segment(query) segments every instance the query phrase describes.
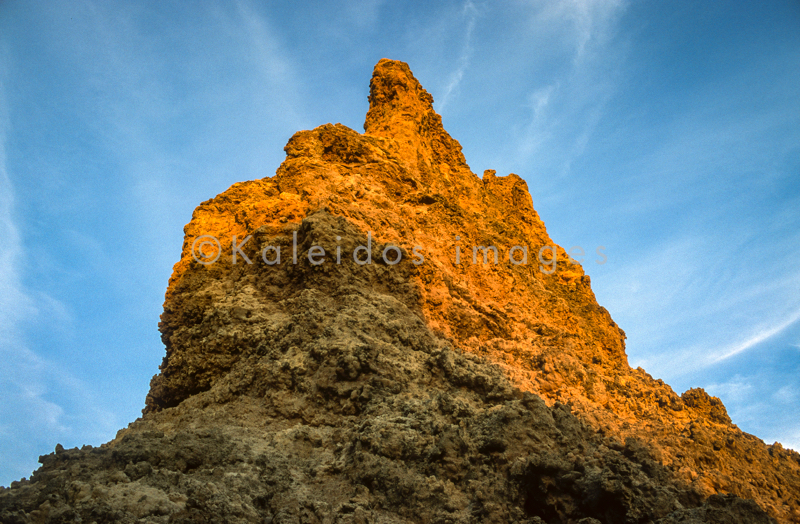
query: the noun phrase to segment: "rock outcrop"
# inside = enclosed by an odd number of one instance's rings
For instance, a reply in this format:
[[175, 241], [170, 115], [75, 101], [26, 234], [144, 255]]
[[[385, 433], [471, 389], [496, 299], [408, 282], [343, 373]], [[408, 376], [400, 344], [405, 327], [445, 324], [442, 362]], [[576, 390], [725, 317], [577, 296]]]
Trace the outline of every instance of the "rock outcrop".
[[550, 239], [520, 176], [473, 175], [457, 142], [445, 131], [428, 95], [403, 62], [380, 60], [373, 73], [364, 135], [338, 124], [295, 133], [285, 148], [287, 156], [274, 177], [239, 183], [195, 209], [168, 287], [160, 328], [167, 353], [147, 397], [143, 416], [100, 448], [56, 449], [31, 478], [0, 491], [0, 519], [4, 522], [472, 522], [581, 523], [800, 522], [800, 455], [739, 431], [720, 401], [697, 388], [678, 396], [668, 385], [627, 364], [623, 332], [596, 301], [583, 268]]

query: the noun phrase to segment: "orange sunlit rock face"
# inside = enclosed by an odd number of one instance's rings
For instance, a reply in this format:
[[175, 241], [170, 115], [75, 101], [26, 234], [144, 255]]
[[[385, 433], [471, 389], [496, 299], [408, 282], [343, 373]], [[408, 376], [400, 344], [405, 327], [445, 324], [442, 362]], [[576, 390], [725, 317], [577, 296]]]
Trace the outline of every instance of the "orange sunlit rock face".
[[[604, 309], [598, 306], [582, 268], [551, 240], [533, 207], [526, 183], [515, 174], [500, 178], [488, 170], [481, 179], [469, 170], [458, 143], [447, 134], [432, 107], [432, 100], [404, 63], [382, 59], [373, 75], [365, 135], [336, 124], [296, 133], [285, 147], [287, 158], [273, 178], [237, 184], [214, 199], [199, 206], [187, 228], [181, 262], [177, 263], [167, 294], [162, 329], [168, 352], [163, 375], [154, 384], [167, 389], [172, 376], [184, 376], [182, 353], [197, 351], [173, 336], [173, 325], [184, 326], [186, 295], [178, 292], [184, 281], [211, 270], [193, 261], [191, 246], [199, 234], [219, 238], [228, 259], [233, 236], [240, 240], [260, 229], [296, 228], [304, 217], [320, 209], [346, 219], [380, 243], [395, 243], [409, 253], [417, 246], [425, 261], [413, 267], [414, 282], [421, 295], [418, 306], [430, 326], [465, 350], [486, 355], [505, 367], [522, 389], [532, 391], [553, 390], [553, 400], [583, 398], [590, 402], [598, 394], [585, 378], [572, 384], [562, 372], [543, 372], [544, 360], [569, 358], [575, 371], [617, 374], [627, 368], [624, 351], [624, 335]], [[165, 406], [197, 389], [180, 381], [174, 392], [158, 395]], [[570, 355], [562, 355], [565, 340], [570, 343]], [[514, 263], [507, 257], [515, 245]]]
[[[620, 437], [646, 438], [657, 461], [703, 496], [727, 492], [753, 499], [785, 523], [797, 517], [798, 455], [762, 443], [733, 425], [720, 401], [696, 389], [679, 396], [669, 386], [628, 365], [624, 348], [625, 334], [598, 303], [583, 269], [552, 241], [533, 207], [525, 180], [514, 174], [503, 177], [486, 170], [482, 178], [471, 172], [458, 143], [444, 130], [440, 116], [432, 109], [432, 100], [405, 63], [383, 59], [376, 65], [370, 85], [370, 106], [362, 134], [336, 123], [296, 133], [285, 146], [286, 158], [274, 177], [240, 183], [197, 207], [187, 228], [182, 255], [170, 280], [160, 327], [167, 350], [160, 375], [154, 377], [145, 412], [155, 412], [178, 404], [192, 395], [211, 389], [219, 378], [260, 345], [259, 333], [241, 327], [233, 347], [209, 343], [217, 330], [233, 329], [237, 313], [245, 320], [306, 286], [292, 278], [293, 274], [313, 287], [313, 272], [346, 272], [365, 270], [352, 260], [352, 251], [371, 237], [373, 263], [382, 271], [378, 285], [385, 286], [418, 314], [432, 332], [460, 351], [480, 356], [500, 367], [516, 388], [542, 396], [550, 406], [557, 402], [571, 405], [581, 418], [596, 429]], [[356, 233], [351, 238], [338, 235], [304, 236], [294, 265], [292, 235], [322, 216], [345, 221]], [[191, 247], [199, 235], [212, 235], [221, 241], [223, 254], [214, 266], [194, 262]], [[237, 286], [230, 274], [249, 279], [251, 299], [220, 313], [220, 305]], [[231, 262], [231, 238], [243, 239], [253, 236], [242, 249], [254, 263]], [[281, 263], [267, 266], [260, 252], [267, 245], [282, 246]], [[403, 258], [396, 266], [380, 261], [384, 248], [399, 245]], [[324, 263], [313, 267], [307, 256], [312, 245], [322, 246]], [[497, 247], [497, 264], [492, 250], [474, 252], [474, 246]], [[336, 264], [336, 246], [344, 253]]]

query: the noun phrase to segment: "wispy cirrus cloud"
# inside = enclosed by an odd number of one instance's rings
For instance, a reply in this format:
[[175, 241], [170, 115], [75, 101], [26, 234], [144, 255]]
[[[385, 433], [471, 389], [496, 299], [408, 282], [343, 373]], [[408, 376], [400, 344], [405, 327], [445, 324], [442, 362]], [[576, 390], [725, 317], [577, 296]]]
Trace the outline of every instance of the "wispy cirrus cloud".
[[743, 341], [724, 348], [711, 358], [709, 364], [715, 364], [730, 358], [746, 351], [754, 347], [783, 332], [800, 320], [800, 308], [775, 325], [765, 326], [760, 329]]
[[789, 384], [780, 388], [772, 394], [771, 398], [777, 402], [784, 404], [790, 404], [796, 401], [798, 397], [798, 392], [797, 388], [793, 385]]
[[[0, 70], [0, 236], [3, 240], [3, 248], [0, 252], [0, 341], [7, 341], [14, 336], [15, 328], [20, 320], [31, 315], [34, 310], [33, 303], [23, 289], [19, 270], [23, 256], [22, 246], [19, 231], [14, 219], [14, 192], [11, 180], [7, 171], [6, 146], [6, 137], [9, 126], [9, 121], [5, 97], [6, 75], [4, 70]], [[5, 54], [2, 48], [0, 53]]]
[[562, 25], [562, 30], [571, 34], [569, 40], [574, 49], [573, 66], [586, 57], [587, 53], [596, 52], [605, 44], [614, 31], [614, 25], [620, 13], [626, 6], [627, 2], [619, 0], [569, 0], [560, 2], [536, 1], [532, 4], [537, 8], [536, 19], [541, 23], [553, 23]]
[[709, 384], [704, 387], [714, 395], [724, 397], [730, 401], [739, 402], [746, 401], [748, 397], [752, 394], [753, 384], [748, 379], [738, 374], [725, 382]]
[[381, 6], [385, 3], [385, 0], [347, 0], [344, 4], [344, 12], [348, 19], [352, 21], [356, 26], [362, 29], [373, 26], [378, 22]]
[[[0, 181], [0, 233], [5, 244], [0, 254], [0, 330], [3, 358], [0, 394], [7, 400], [0, 408], [0, 455], [20, 457], [21, 462], [0, 461], [0, 484], [31, 474], [39, 454], [51, 451], [57, 441], [65, 445], [98, 444], [112, 438], [116, 430], [139, 414], [148, 382], [164, 353], [156, 326], [165, 287], [184, 228], [195, 206], [237, 181], [270, 176], [283, 159], [282, 147], [296, 130], [307, 127], [295, 65], [263, 4], [248, 2], [201, 6], [173, 19], [169, 9], [155, 14], [132, 4], [111, 4], [79, 0], [68, 5], [34, 6], [12, 22], [18, 27], [35, 26], [2, 35], [15, 45], [8, 60], [0, 60], [13, 74], [2, 74], [3, 86], [13, 79], [13, 113], [17, 126], [3, 110], [3, 129], [36, 156], [14, 151], [12, 164], [3, 160]], [[28, 36], [33, 32], [44, 51], [35, 52]], [[24, 227], [35, 240], [25, 250]], [[21, 203], [22, 214], [17, 216], [14, 204]]]
[[477, 6], [470, 0], [468, 0], [463, 4], [462, 15], [466, 20], [463, 43], [456, 70], [452, 73], [442, 95], [437, 108], [440, 113], [444, 111], [453, 94], [457, 89], [469, 65], [473, 50], [472, 47], [472, 36], [479, 13]]
[[549, 83], [533, 86], [528, 96], [529, 121], [518, 138], [517, 162], [550, 178], [559, 178], [569, 174], [574, 159], [582, 155], [602, 116], [609, 98], [616, 92], [615, 79], [625, 55], [625, 47], [613, 41], [619, 18], [626, 8], [625, 1], [598, 1], [534, 2], [524, 4], [529, 13], [529, 32], [523, 45], [532, 51], [529, 59], [538, 70], [530, 74], [533, 79], [546, 78]]
[[64, 305], [44, 294], [27, 288], [23, 282], [25, 262], [28, 258], [16, 219], [14, 186], [8, 168], [6, 144], [11, 124], [8, 116], [5, 93], [7, 74], [3, 69], [0, 73], [0, 237], [4, 243], [0, 254], [0, 395], [3, 399], [0, 409], [0, 453], [4, 458], [0, 472], [0, 485], [7, 485], [12, 481], [28, 475], [38, 466], [35, 457], [50, 450], [54, 440], [67, 441], [74, 433], [76, 419], [68, 414], [64, 407], [65, 403], [82, 403], [87, 417], [79, 417], [84, 424], [88, 418], [94, 418], [99, 425], [108, 420], [112, 424], [113, 418], [92, 404], [92, 395], [81, 381], [75, 378], [71, 373], [38, 354], [29, 347], [26, 335], [27, 328], [33, 323], [45, 323], [53, 327], [60, 321], [69, 320]]

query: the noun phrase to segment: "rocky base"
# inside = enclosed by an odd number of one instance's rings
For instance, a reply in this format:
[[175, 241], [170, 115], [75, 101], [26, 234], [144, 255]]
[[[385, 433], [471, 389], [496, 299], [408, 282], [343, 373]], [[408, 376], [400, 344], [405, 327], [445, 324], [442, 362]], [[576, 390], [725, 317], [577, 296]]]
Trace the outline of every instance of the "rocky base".
[[[360, 363], [376, 369], [352, 381], [339, 382], [334, 398], [323, 400], [279, 384], [291, 382], [293, 354], [269, 355], [274, 388], [267, 399], [251, 395], [229, 400], [209, 413], [202, 405], [228, 393], [217, 390], [133, 424], [112, 442], [98, 448], [63, 450], [41, 458], [43, 465], [32, 478], [0, 492], [0, 521], [7, 523], [50, 522], [185, 523], [253, 522], [290, 523], [385, 523], [410, 522], [453, 523], [692, 523], [709, 522], [748, 523], [775, 522], [753, 502], [728, 495], [704, 499], [651, 457], [646, 444], [632, 438], [623, 443], [586, 426], [562, 403], [550, 408], [537, 396], [514, 390], [494, 366], [447, 348], [431, 348], [430, 352], [416, 350], [396, 367], [381, 365], [381, 357], [399, 357], [385, 348]], [[330, 351], [315, 372], [335, 374], [342, 354]], [[409, 382], [403, 367], [419, 370], [422, 381]], [[226, 420], [240, 421], [242, 425], [217, 425]]]

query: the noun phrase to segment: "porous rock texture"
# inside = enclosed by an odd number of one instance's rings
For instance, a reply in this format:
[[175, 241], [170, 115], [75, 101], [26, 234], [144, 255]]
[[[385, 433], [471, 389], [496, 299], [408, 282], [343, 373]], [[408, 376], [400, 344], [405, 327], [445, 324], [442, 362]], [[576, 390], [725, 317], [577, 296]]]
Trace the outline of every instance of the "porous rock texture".
[[[167, 353], [147, 397], [143, 416], [99, 448], [57, 449], [31, 477], [0, 491], [0, 521], [33, 522], [509, 523], [723, 523], [800, 522], [800, 455], [742, 432], [730, 420], [722, 403], [699, 388], [677, 395], [668, 385], [627, 364], [623, 332], [596, 302], [588, 276], [549, 237], [521, 177], [472, 174], [457, 142], [446, 133], [428, 95], [404, 63], [382, 59], [374, 68], [364, 135], [338, 124], [295, 133], [285, 148], [287, 156], [274, 177], [239, 183], [198, 207], [186, 228], [183, 249], [168, 286], [160, 328]], [[219, 238], [222, 251], [214, 264], [197, 251], [204, 234]], [[492, 250], [473, 252], [473, 246], [496, 246], [497, 264]]]

